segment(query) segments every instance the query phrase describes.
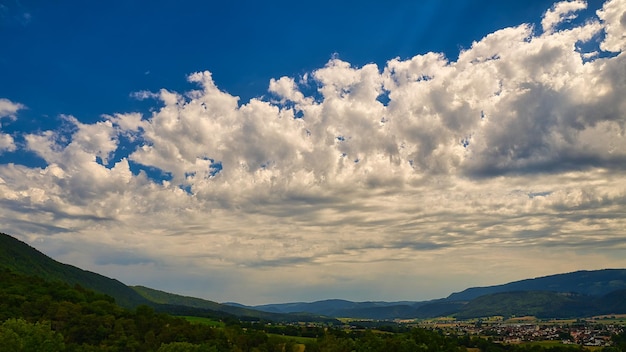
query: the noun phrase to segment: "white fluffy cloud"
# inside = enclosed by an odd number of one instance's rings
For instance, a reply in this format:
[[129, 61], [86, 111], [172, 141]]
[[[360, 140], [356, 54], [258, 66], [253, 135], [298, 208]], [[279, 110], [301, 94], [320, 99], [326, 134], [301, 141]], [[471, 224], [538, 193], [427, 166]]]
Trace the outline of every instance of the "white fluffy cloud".
[[[492, 32], [451, 61], [434, 52], [404, 60], [392, 58], [383, 68], [371, 63], [360, 68], [335, 58], [300, 82], [288, 76], [269, 81], [270, 99], [253, 99], [245, 103], [218, 88], [209, 72], [192, 73], [187, 79], [198, 88], [187, 92], [139, 92], [135, 98], [157, 100], [152, 114], [124, 113], [104, 115], [102, 121], [88, 125], [71, 116], [64, 117], [72, 132], [48, 131], [24, 136], [28, 149], [47, 161], [43, 170], [19, 165], [0, 165], [0, 216], [8, 232], [29, 238], [61, 259], [132, 282], [181, 292], [193, 280], [186, 292], [219, 300], [241, 300], [247, 303], [293, 299], [322, 287], [331, 295], [344, 294], [353, 299], [376, 299], [386, 285], [399, 285], [398, 297], [433, 298], [470, 284], [489, 283], [488, 276], [515, 280], [521, 269], [529, 275], [611, 266], [624, 266], [626, 187], [624, 172], [626, 161], [626, 57], [623, 52], [625, 1], [608, 1], [595, 18], [573, 27], [560, 24], [586, 5], [583, 1], [560, 2], [545, 13], [540, 36], [525, 24]], [[460, 281], [425, 289], [419, 280], [434, 280], [432, 269], [435, 265]], [[600, 49], [617, 53], [609, 56], [579, 51], [577, 44], [601, 37]], [[246, 284], [259, 285], [256, 298], [242, 294]], [[2, 113], [13, 116], [18, 109], [8, 101]], [[305, 95], [304, 84], [319, 86], [315, 95]], [[368, 295], [355, 293], [368, 286]], [[292, 294], [278, 293], [291, 287]], [[541, 258], [529, 263], [526, 257]]]
[[6, 117], [15, 118], [15, 115], [17, 111], [25, 108], [26, 107], [22, 104], [13, 102], [9, 100], [4, 98], [0, 98], [0, 118]]
[[574, 19], [577, 16], [573, 13], [587, 8], [587, 3], [583, 0], [575, 0], [573, 1], [564, 1], [554, 4], [552, 8], [547, 11], [544, 15], [541, 22], [544, 32], [548, 33], [552, 33], [557, 25], [561, 24], [562, 22]]
[[606, 51], [619, 52], [623, 51], [626, 46], [626, 19], [626, 14], [625, 10], [626, 6], [626, 1], [622, 0], [612, 0], [606, 2], [603, 7], [603, 8], [598, 11], [598, 15], [604, 23], [604, 28], [606, 32], [606, 38], [601, 44], [601, 49]]
[[10, 135], [2, 133], [0, 133], [0, 152], [7, 151], [14, 151], [16, 148], [13, 137]]
[[[17, 111], [27, 108], [22, 104], [13, 102], [9, 100], [4, 98], [0, 98], [0, 119], [4, 118], [15, 119]], [[1, 124], [0, 127], [0, 153], [5, 152], [10, 152], [15, 151], [17, 147], [16, 147], [14, 139], [11, 135], [1, 132]]]

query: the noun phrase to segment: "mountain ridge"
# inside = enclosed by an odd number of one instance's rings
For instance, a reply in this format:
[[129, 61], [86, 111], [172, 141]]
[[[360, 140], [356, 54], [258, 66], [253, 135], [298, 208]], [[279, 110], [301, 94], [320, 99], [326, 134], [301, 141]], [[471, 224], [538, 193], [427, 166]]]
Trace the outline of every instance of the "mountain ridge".
[[512, 315], [527, 314], [548, 317], [574, 317], [592, 314], [626, 313], [626, 269], [583, 270], [516, 281], [500, 285], [481, 287], [473, 287], [451, 294], [445, 298], [426, 301], [399, 301], [395, 302], [377, 301], [356, 302], [340, 299], [330, 299], [311, 302], [297, 302], [247, 306], [237, 303], [218, 303], [209, 300], [175, 294], [142, 286], [128, 286], [117, 280], [56, 261], [27, 244], [11, 236], [0, 233], [0, 267], [53, 281], [62, 281], [72, 285], [76, 284], [113, 297], [120, 306], [132, 308], [142, 305], [148, 305], [158, 310], [173, 314], [235, 316], [251, 319], [317, 321], [335, 321], [338, 317], [387, 320], [396, 319], [430, 318], [441, 316], [449, 316], [461, 318], [508, 314]]
[[[439, 316], [475, 317], [493, 315], [493, 309], [484, 306], [481, 302], [470, 304], [475, 300], [481, 298], [485, 300], [499, 298], [522, 308], [514, 312], [537, 312], [541, 315], [557, 317], [556, 311], [550, 308], [558, 304], [564, 304], [560, 299], [563, 294], [578, 294], [579, 298], [568, 303], [562, 312], [569, 317], [588, 312], [605, 314], [622, 312], [626, 314], [626, 304], [621, 304], [621, 297], [626, 301], [626, 296], [620, 294], [621, 290], [626, 290], [626, 269], [602, 269], [598, 270], [582, 270], [566, 273], [556, 274], [521, 280], [499, 285], [479, 287], [471, 287], [459, 292], [452, 293], [448, 297], [426, 301], [404, 301], [392, 302], [376, 301], [354, 302], [346, 300], [333, 299], [310, 302], [298, 302], [245, 306], [254, 309], [277, 312], [306, 312], [331, 316], [376, 319], [395, 319], [428, 318]], [[534, 307], [532, 302], [523, 302], [531, 296], [535, 298], [541, 296], [546, 300], [545, 307]], [[514, 292], [536, 292], [532, 295], [515, 295]], [[600, 301], [605, 297], [610, 300], [613, 309], [608, 308], [609, 303]], [[584, 302], [587, 295], [593, 303]]]
[[588, 295], [596, 296], [600, 296], [619, 289], [626, 289], [626, 269], [601, 269], [599, 270], [582, 270], [566, 273], [550, 275], [515, 281], [504, 284], [480, 287], [471, 287], [459, 292], [452, 293], [446, 298], [449, 300], [461, 301], [470, 300], [488, 294], [524, 290], [562, 292], [575, 292]]

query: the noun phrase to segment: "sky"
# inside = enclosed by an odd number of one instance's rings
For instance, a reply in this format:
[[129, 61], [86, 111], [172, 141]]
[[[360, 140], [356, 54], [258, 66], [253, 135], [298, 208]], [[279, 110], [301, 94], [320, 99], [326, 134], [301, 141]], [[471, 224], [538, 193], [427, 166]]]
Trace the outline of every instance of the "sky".
[[428, 300], [470, 288], [571, 271], [626, 267], [626, 0], [574, 1], [427, 0], [423, 1], [235, 1], [222, 3], [202, 1], [114, 1], [103, 2], [0, 0], [0, 231], [12, 235], [57, 260], [118, 279], [123, 282], [216, 301], [258, 304], [341, 298], [356, 301]]

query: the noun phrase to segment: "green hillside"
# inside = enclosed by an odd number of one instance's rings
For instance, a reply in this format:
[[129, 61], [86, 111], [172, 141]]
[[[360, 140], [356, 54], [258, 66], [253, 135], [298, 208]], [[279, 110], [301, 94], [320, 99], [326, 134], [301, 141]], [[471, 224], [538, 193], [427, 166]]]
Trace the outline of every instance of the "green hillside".
[[78, 284], [82, 286], [108, 295], [114, 298], [118, 305], [129, 308], [150, 302], [130, 288], [119, 281], [99, 274], [83, 270], [73, 266], [55, 261], [27, 244], [16, 239], [4, 233], [0, 233], [0, 268], [5, 268], [12, 271], [31, 276], [37, 276], [50, 281], [60, 281], [72, 285]]
[[624, 290], [620, 290], [614, 291], [604, 296], [601, 300], [602, 304], [601, 307], [602, 309], [601, 314], [615, 314], [619, 312], [626, 312], [626, 289]]
[[[523, 352], [527, 350], [504, 348], [483, 339], [462, 339], [435, 331], [417, 328], [405, 328], [394, 332], [348, 331], [330, 326], [308, 326], [254, 323], [241, 322], [234, 319], [219, 320], [190, 320], [156, 312], [150, 307], [140, 306], [133, 310], [125, 309], [115, 304], [110, 297], [79, 287], [74, 287], [59, 281], [51, 281], [35, 276], [29, 276], [5, 269], [0, 270], [0, 351], [68, 352], [89, 351], [168, 352], [177, 351], [235, 352], [246, 351], [254, 352], [271, 351], [283, 352], [384, 351], [410, 352], [423, 351], [462, 352], [480, 345], [492, 352]], [[580, 351], [571, 348], [558, 351]]]
[[245, 331], [236, 319], [225, 320], [217, 327], [204, 324], [195, 324], [185, 319], [157, 312], [144, 304], [132, 310], [123, 308], [113, 302], [111, 297], [77, 286], [72, 286], [57, 280], [50, 281], [37, 276], [29, 276], [0, 267], [0, 351], [47, 351], [51, 352], [110, 351], [146, 352], [153, 351], [244, 351], [253, 349], [260, 351], [279, 351], [294, 338], [286, 337], [270, 337], [263, 331]]
[[109, 278], [99, 274], [83, 270], [76, 267], [55, 261], [27, 244], [0, 232], [0, 267], [23, 275], [39, 277], [48, 281], [56, 281], [65, 283], [72, 286], [77, 284], [83, 287], [105, 294], [114, 298], [116, 303], [125, 308], [134, 308], [141, 305], [148, 305], [158, 311], [176, 315], [190, 315], [219, 317], [234, 316], [242, 318], [256, 320], [261, 319], [279, 321], [319, 321], [336, 322], [331, 318], [325, 318], [310, 314], [280, 314], [263, 312], [247, 308], [235, 307], [197, 298], [181, 296], [140, 286], [130, 287], [117, 280]]
[[559, 293], [547, 291], [520, 291], [518, 292], [508, 292], [485, 295], [477, 298], [469, 302], [457, 313], [453, 315], [460, 319], [484, 317], [499, 315], [508, 316], [535, 316], [541, 318], [562, 318], [585, 317], [600, 314], [604, 312], [603, 298], [567, 293]]
[[221, 304], [211, 301], [198, 298], [179, 295], [166, 292], [142, 286], [129, 286], [135, 291], [143, 297], [148, 300], [155, 303], [190, 307], [215, 310], [219, 310], [222, 306]]

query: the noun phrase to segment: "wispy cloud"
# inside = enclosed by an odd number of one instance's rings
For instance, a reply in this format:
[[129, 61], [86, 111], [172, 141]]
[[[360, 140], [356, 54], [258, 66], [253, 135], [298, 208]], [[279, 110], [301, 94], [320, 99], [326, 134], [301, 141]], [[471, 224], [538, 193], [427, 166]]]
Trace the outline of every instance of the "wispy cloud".
[[32, 20], [32, 14], [18, 1], [11, 3], [10, 1], [0, 5], [0, 26], [11, 26], [15, 25], [24, 26], [28, 25]]
[[4, 98], [0, 98], [0, 118], [8, 117], [14, 119], [17, 111], [26, 108], [23, 104], [10, 101], [10, 100]]

